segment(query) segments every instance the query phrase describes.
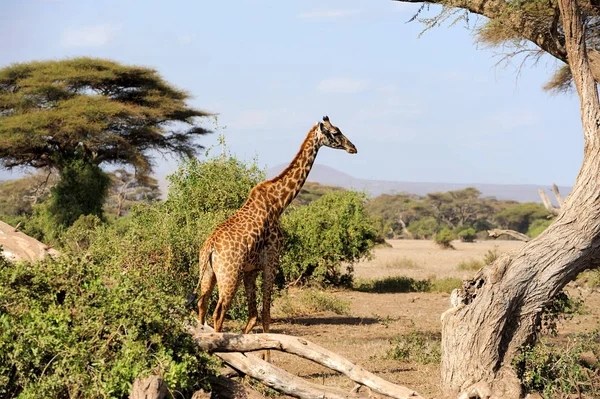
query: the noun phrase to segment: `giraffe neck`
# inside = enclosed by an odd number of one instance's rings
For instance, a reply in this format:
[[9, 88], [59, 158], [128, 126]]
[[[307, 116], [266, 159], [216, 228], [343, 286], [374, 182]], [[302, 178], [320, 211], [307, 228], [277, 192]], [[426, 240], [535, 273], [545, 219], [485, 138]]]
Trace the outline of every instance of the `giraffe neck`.
[[268, 188], [272, 202], [271, 206], [274, 212], [279, 216], [283, 211], [293, 200], [298, 194], [302, 188], [308, 176], [318, 152], [320, 145], [317, 139], [316, 125], [308, 133], [299, 151], [287, 168], [283, 170], [280, 174], [268, 182]]

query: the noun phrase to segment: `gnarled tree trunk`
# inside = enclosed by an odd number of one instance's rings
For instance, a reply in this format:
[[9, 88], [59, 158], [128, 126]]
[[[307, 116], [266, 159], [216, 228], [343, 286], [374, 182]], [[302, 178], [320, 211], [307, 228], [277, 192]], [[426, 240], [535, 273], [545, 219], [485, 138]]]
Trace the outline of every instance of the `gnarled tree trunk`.
[[514, 253], [504, 255], [478, 273], [472, 281], [466, 282], [461, 295], [462, 303], [444, 313], [442, 324], [442, 384], [448, 394], [465, 398], [475, 397], [518, 398], [522, 392], [511, 361], [522, 345], [533, 341], [542, 308], [569, 282], [585, 269], [599, 266], [600, 257], [600, 109], [596, 84], [591, 73], [586, 53], [582, 12], [573, 0], [559, 0], [569, 62], [580, 99], [583, 130], [585, 139], [584, 160], [572, 192], [565, 201], [557, 218], [547, 230]]

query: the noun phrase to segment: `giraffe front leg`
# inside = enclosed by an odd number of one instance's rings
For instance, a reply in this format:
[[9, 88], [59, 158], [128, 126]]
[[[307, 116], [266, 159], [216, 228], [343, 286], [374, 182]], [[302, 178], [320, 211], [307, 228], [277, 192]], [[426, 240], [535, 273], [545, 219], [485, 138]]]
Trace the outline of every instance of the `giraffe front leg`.
[[248, 313], [248, 321], [246, 326], [244, 329], [244, 334], [249, 334], [255, 325], [257, 324], [258, 314], [256, 302], [256, 281], [259, 270], [256, 269], [248, 272], [245, 272], [243, 277], [246, 299], [247, 299]]

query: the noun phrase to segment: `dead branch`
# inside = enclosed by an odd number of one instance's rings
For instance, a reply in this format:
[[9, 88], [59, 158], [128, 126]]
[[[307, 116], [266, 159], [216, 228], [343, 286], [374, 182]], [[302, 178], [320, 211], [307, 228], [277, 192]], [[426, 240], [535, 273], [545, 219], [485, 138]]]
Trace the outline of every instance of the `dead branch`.
[[560, 212], [560, 209], [553, 206], [549, 198], [548, 197], [542, 189], [538, 189], [538, 192], [541, 198], [546, 209], [553, 215], [558, 216]]
[[214, 333], [212, 328], [205, 326], [189, 327], [189, 332], [200, 347], [213, 352], [232, 367], [258, 380], [264, 384], [280, 392], [299, 398], [320, 398], [324, 395], [328, 398], [358, 398], [363, 396], [353, 393], [344, 392], [336, 388], [309, 383], [253, 356], [239, 353], [221, 353], [225, 352], [245, 352], [272, 349], [288, 352], [313, 361], [324, 366], [344, 374], [354, 381], [371, 389], [375, 392], [398, 399], [411, 398], [422, 398], [416, 392], [407, 388], [390, 383], [370, 373], [361, 367], [353, 364], [341, 356], [303, 339], [279, 334], [244, 334]]
[[557, 200], [559, 207], [559, 208], [563, 207], [563, 199], [559, 191], [559, 189], [555, 182], [554, 184], [553, 182], [553, 190], [555, 197]]
[[502, 235], [508, 235], [518, 240], [522, 241], [527, 242], [531, 240], [531, 238], [524, 234], [513, 230], [492, 229], [487, 231], [489, 237], [493, 238], [497, 238]]

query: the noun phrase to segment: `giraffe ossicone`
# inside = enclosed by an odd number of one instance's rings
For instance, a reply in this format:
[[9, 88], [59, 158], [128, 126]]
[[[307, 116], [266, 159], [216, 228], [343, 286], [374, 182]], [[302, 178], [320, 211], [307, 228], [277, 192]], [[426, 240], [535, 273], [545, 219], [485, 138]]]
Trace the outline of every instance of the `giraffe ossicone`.
[[279, 264], [279, 257], [284, 241], [279, 225], [279, 217], [283, 211], [299, 193], [307, 178], [319, 150], [323, 146], [344, 150], [352, 154], [357, 152], [356, 148], [342, 133], [337, 127], [331, 124], [328, 117], [324, 116], [322, 121], [316, 123], [308, 133], [299, 151], [287, 168], [274, 178], [259, 184], [252, 189], [246, 202], [234, 215], [217, 227], [204, 243], [199, 253], [200, 263], [199, 287], [201, 292], [198, 304], [200, 322], [204, 324], [210, 297], [216, 283], [219, 290], [219, 298], [213, 315], [215, 332], [221, 331], [225, 315], [235, 294], [240, 280], [244, 281], [249, 317], [243, 333], [249, 333], [257, 322], [258, 314], [256, 303], [256, 279], [259, 272], [263, 271], [263, 301], [262, 318], [263, 332], [269, 332], [271, 300], [274, 280]]

